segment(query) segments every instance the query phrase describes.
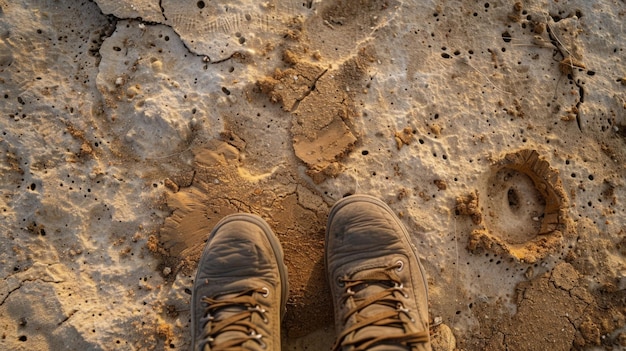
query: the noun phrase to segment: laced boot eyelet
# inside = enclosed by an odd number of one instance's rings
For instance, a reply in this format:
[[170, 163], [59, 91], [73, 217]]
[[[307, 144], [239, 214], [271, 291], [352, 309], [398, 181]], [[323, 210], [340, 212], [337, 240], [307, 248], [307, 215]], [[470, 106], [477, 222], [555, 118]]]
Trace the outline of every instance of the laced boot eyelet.
[[401, 260], [399, 260], [395, 263], [396, 269], [397, 272], [401, 272], [402, 271], [404, 266], [404, 262]]
[[397, 310], [400, 312], [402, 312], [408, 315], [409, 315], [410, 310], [402, 305], [403, 304], [399, 303], [397, 305]]
[[251, 337], [257, 341], [260, 345], [262, 349], [266, 349], [267, 348], [267, 344], [263, 342], [262, 337], [263, 339], [263, 335], [255, 332], [256, 331], [251, 331], [250, 333], [250, 337]]
[[207, 323], [215, 320], [215, 317], [213, 316], [209, 313], [210, 314], [207, 314], [200, 319], [200, 322], [204, 324], [202, 325], [206, 325]]
[[267, 287], [263, 287], [262, 290], [265, 292], [261, 294], [265, 298], [269, 297], [270, 291]]
[[409, 295], [404, 291], [404, 287], [403, 283], [394, 282], [394, 289], [402, 293], [403, 297], [408, 299], [409, 297]]
[[266, 312], [267, 312], [263, 307], [259, 305], [255, 305], [254, 307], [249, 307], [248, 310], [258, 312], [263, 319], [263, 322], [267, 324], [270, 322], [266, 316]]

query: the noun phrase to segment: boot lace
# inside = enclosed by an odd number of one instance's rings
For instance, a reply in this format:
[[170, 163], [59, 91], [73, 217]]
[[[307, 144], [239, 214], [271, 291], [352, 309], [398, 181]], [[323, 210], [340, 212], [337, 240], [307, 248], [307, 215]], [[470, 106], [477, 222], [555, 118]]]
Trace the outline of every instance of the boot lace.
[[[408, 323], [414, 323], [415, 319], [410, 315], [411, 311], [404, 306], [403, 300], [409, 297], [404, 291], [404, 287], [396, 272], [402, 268], [402, 261], [390, 266], [373, 270], [361, 275], [356, 279], [339, 279], [344, 284], [345, 290], [340, 302], [345, 304], [349, 299], [353, 300], [354, 307], [348, 311], [344, 317], [343, 324], [345, 325], [350, 318], [354, 317], [355, 323], [345, 329], [339, 336], [332, 351], [338, 351], [345, 347], [352, 347], [354, 351], [366, 350], [377, 345], [401, 345], [410, 350], [412, 346], [429, 342], [429, 331], [410, 331], [415, 328], [408, 328]], [[347, 336], [362, 329], [374, 326], [399, 328], [403, 333], [380, 333], [375, 336], [367, 336], [346, 340]], [[362, 314], [365, 308], [378, 306], [377, 312], [366, 316]], [[364, 290], [375, 286], [381, 287], [371, 294], [366, 294]]]
[[[252, 318], [255, 314], [261, 317], [265, 324], [269, 322], [266, 316], [266, 310], [259, 305], [257, 300], [253, 296], [254, 293], [259, 293], [266, 298], [270, 291], [266, 288], [249, 289], [243, 292], [215, 298], [203, 297], [201, 301], [204, 303], [206, 308], [204, 316], [200, 320], [201, 326], [203, 333], [202, 339], [198, 345], [198, 350], [203, 350], [205, 346], [210, 346], [210, 350], [215, 351], [230, 350], [228, 351], [249, 350], [242, 345], [248, 341], [252, 341], [265, 350], [266, 344], [262, 341], [263, 336], [257, 329], [258, 325], [252, 322]], [[229, 332], [233, 332], [230, 337], [218, 342], [217, 336]]]

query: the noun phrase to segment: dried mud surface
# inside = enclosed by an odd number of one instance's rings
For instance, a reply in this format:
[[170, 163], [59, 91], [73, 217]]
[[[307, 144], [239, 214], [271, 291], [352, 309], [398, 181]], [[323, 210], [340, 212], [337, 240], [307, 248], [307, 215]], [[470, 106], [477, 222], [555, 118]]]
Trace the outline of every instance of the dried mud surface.
[[626, 151], [626, 73], [624, 69], [626, 4], [622, 1], [486, 1], [480, 2], [359, 0], [250, 2], [97, 0], [93, 1], [0, 1], [0, 290], [0, 350], [153, 350], [189, 348], [189, 298], [197, 262], [210, 231], [225, 214], [250, 211], [266, 219], [284, 246], [290, 289], [282, 336], [284, 350], [328, 350], [334, 339], [332, 309], [323, 262], [324, 234], [329, 207], [341, 197], [359, 192], [375, 195], [386, 201], [408, 227], [427, 273], [433, 350], [618, 350], [626, 348]]
[[324, 233], [328, 207], [320, 195], [311, 191], [305, 182], [299, 180], [295, 169], [278, 171], [271, 174], [252, 175], [243, 169], [240, 154], [249, 145], [234, 142], [234, 138], [228, 137], [223, 141], [214, 141], [202, 148], [194, 149], [194, 163], [187, 176], [181, 175], [178, 179], [172, 180], [172, 192], [168, 194], [164, 204], [172, 213], [159, 233], [159, 244], [154, 250], [162, 255], [164, 264], [191, 275], [197, 265], [207, 235], [218, 221], [228, 214], [242, 212], [258, 214], [267, 220], [281, 241], [289, 274], [290, 293], [285, 321], [290, 337], [302, 336], [332, 322], [332, 309], [329, 305], [329, 293], [323, 268]]

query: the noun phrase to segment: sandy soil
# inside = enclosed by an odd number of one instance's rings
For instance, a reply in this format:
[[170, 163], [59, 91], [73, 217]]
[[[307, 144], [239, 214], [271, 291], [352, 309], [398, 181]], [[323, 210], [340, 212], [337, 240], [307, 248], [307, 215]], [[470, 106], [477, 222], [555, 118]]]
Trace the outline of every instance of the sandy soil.
[[624, 0], [432, 1], [387, 0], [243, 1], [103, 0], [89, 1], [0, 0], [0, 247], [0, 350], [122, 350], [189, 349], [189, 290], [202, 246], [213, 225], [227, 213], [252, 212], [266, 219], [278, 235], [285, 251], [291, 289], [283, 336], [283, 350], [326, 350], [333, 342], [332, 309], [323, 264], [325, 222], [330, 206], [344, 195], [366, 192], [386, 200], [410, 229], [428, 274], [433, 350], [616, 350], [626, 348], [626, 214], [624, 209], [626, 164], [626, 6]]

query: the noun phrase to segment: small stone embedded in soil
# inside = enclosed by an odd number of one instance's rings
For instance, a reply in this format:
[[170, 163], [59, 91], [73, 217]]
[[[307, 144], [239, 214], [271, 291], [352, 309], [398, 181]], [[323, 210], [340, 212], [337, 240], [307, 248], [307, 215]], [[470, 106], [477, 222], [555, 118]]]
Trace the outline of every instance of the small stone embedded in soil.
[[175, 182], [168, 178], [167, 177], [164, 181], [164, 186], [173, 192], [177, 192], [179, 191], [179, 187]]
[[406, 127], [401, 131], [396, 131], [394, 137], [398, 151], [399, 150], [405, 145], [408, 145], [413, 141], [414, 137], [414, 129], [411, 127]]
[[474, 191], [465, 196], [461, 196], [457, 197], [456, 202], [456, 209], [460, 215], [467, 215], [471, 217], [473, 223], [476, 225], [480, 224], [482, 221], [482, 213], [479, 206], [478, 199], [478, 192]]
[[446, 190], [447, 188], [447, 182], [446, 184], [445, 180], [437, 179], [435, 180], [434, 181], [435, 186], [436, 185], [439, 190]]
[[443, 128], [437, 124], [434, 124], [430, 126], [430, 128], [431, 132], [436, 136], [440, 136]]

